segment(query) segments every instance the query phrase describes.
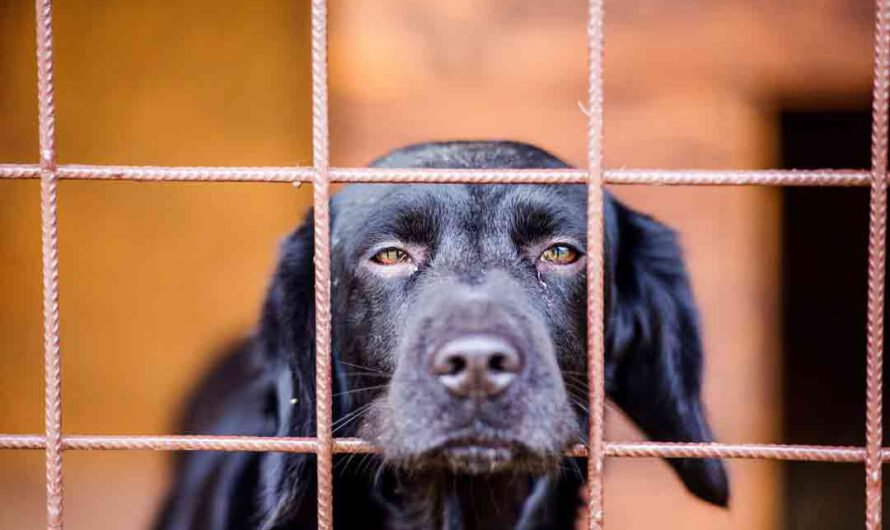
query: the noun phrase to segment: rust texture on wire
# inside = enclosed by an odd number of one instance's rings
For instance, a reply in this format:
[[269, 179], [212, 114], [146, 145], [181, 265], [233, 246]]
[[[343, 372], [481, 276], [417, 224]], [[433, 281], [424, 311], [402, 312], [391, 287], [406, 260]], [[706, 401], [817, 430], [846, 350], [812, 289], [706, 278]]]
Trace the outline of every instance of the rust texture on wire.
[[[588, 458], [590, 529], [604, 528], [603, 466], [605, 457], [698, 458], [724, 458], [866, 463], [866, 529], [881, 529], [881, 464], [890, 461], [890, 449], [882, 448], [882, 377], [885, 280], [888, 131], [888, 88], [890, 84], [890, 0], [876, 0], [871, 170], [686, 170], [603, 168], [603, 0], [588, 1], [588, 159], [586, 169], [544, 170], [512, 170], [332, 168], [329, 162], [327, 39], [327, 1], [312, 0], [313, 167], [191, 167], [60, 165], [56, 163], [51, 0], [36, 0], [40, 160], [38, 164], [0, 164], [0, 179], [40, 179], [41, 185], [45, 401], [45, 432], [41, 435], [0, 434], [0, 449], [41, 450], [46, 454], [47, 529], [63, 529], [62, 450], [269, 451], [317, 454], [319, 529], [333, 529], [333, 495], [332, 462], [334, 453], [375, 453], [380, 449], [358, 438], [332, 438], [330, 256], [330, 182], [365, 182], [369, 183], [586, 184], [588, 192], [588, 230], [591, 258], [588, 263], [588, 367], [591, 419], [587, 445], [575, 445], [565, 454]], [[604, 380], [603, 184], [660, 185], [870, 186], [869, 234], [866, 446], [862, 447], [709, 443], [607, 442], [603, 436], [605, 397]], [[62, 435], [59, 323], [57, 183], [59, 179], [152, 182], [248, 182], [313, 183], [316, 340], [316, 436], [309, 437]]]
[[[623, 458], [706, 458], [761, 459], [784, 461], [836, 462], [850, 463], [866, 461], [865, 447], [762, 444], [689, 443], [669, 442], [605, 442], [604, 446], [605, 456]], [[62, 437], [63, 450], [82, 450], [219, 451], [315, 453], [318, 447], [316, 438], [188, 435], [67, 435]], [[42, 450], [46, 447], [45, 436], [31, 434], [27, 435], [0, 435], [0, 449]], [[379, 453], [381, 449], [360, 438], [334, 438], [332, 451], [337, 454], [356, 454]], [[589, 453], [587, 446], [578, 444], [566, 450], [566, 456], [587, 457]], [[890, 462], [890, 449], [883, 448], [879, 455], [883, 462]]]
[[46, 512], [48, 530], [61, 530], [63, 526], [63, 507], [61, 379], [61, 366], [59, 333], [58, 254], [57, 183], [55, 136], [55, 104], [54, 95], [52, 9], [51, 0], [37, 0], [36, 4], [39, 134], [41, 195], [44, 350], [45, 401], [44, 412], [45, 420]]
[[[604, 174], [605, 183], [620, 185], [701, 185], [730, 186], [754, 185], [771, 186], [870, 186], [872, 178], [871, 171], [834, 169], [812, 170], [685, 170], [641, 169], [605, 169]], [[64, 180], [115, 180], [161, 182], [256, 182], [311, 183], [315, 172], [314, 168], [288, 167], [189, 167], [65, 165], [58, 165], [57, 178]], [[329, 182], [348, 183], [424, 183], [587, 184], [589, 171], [576, 169], [512, 170], [350, 168], [329, 168]], [[40, 179], [40, 165], [18, 164], [0, 164], [0, 179]]]
[[317, 493], [318, 530], [333, 530], [333, 464], [331, 344], [330, 257], [330, 223], [329, 200], [330, 196], [327, 61], [327, 9], [326, 0], [312, 0], [311, 12], [313, 157], [314, 174], [313, 181], [315, 296], [316, 360], [316, 379]]
[[604, 525], [604, 464], [605, 458], [604, 435], [605, 411], [604, 306], [604, 203], [603, 138], [603, 106], [604, 0], [590, 0], [588, 7], [588, 126], [587, 131], [588, 161], [587, 214], [588, 258], [586, 265], [587, 283], [587, 340], [588, 352], [587, 367], [589, 410], [588, 440], [590, 449], [587, 460], [588, 482], [588, 526], [590, 530], [601, 530]]
[[887, 198], [888, 92], [890, 85], [890, 0], [875, 0], [875, 38], [871, 149], [871, 172], [868, 270], [867, 347], [866, 465], [866, 530], [877, 530], [881, 528], [882, 496], [882, 461], [881, 454], [882, 438], [883, 350]]

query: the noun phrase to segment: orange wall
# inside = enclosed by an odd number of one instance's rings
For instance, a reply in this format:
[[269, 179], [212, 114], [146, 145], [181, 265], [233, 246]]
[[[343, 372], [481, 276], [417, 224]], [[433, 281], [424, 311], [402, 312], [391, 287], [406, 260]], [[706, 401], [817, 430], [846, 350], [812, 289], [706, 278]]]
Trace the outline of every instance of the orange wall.
[[[286, 184], [178, 184], [64, 181], [60, 185], [60, 279], [65, 433], [168, 433], [180, 399], [215, 349], [252, 328], [280, 240], [305, 213], [312, 193]], [[198, 0], [187, 2], [149, 1], [58, 2], [55, 12], [59, 159], [63, 162], [140, 164], [295, 165], [309, 162], [308, 2]], [[0, 182], [0, 432], [41, 432], [42, 426], [39, 182]], [[66, 528], [144, 528], [164, 484], [163, 453], [65, 453]], [[36, 160], [36, 133], [33, 8], [28, 2], [5, 2], [0, 13], [0, 162]], [[43, 522], [42, 454], [0, 451], [0, 529], [40, 528]]]

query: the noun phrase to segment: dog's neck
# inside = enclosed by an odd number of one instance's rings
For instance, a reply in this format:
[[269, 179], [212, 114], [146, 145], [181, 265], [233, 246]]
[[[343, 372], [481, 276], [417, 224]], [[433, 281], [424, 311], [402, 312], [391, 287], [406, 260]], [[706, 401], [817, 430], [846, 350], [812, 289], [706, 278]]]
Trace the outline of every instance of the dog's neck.
[[497, 529], [530, 530], [538, 512], [545, 507], [550, 478], [532, 478], [524, 475], [504, 474], [477, 476], [439, 474], [435, 476], [423, 475], [408, 477], [393, 477], [384, 494], [387, 516], [386, 528], [393, 530], [474, 530]]

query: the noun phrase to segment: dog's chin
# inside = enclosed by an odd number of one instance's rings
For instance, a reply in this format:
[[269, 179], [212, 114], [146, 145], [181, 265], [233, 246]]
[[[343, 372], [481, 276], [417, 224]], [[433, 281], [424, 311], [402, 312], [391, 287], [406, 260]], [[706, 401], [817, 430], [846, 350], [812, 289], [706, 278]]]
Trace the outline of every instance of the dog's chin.
[[451, 440], [412, 458], [410, 466], [419, 469], [447, 471], [456, 474], [479, 475], [507, 472], [545, 473], [558, 467], [559, 458], [555, 455], [538, 453], [518, 442], [511, 442], [478, 438], [464, 438]]

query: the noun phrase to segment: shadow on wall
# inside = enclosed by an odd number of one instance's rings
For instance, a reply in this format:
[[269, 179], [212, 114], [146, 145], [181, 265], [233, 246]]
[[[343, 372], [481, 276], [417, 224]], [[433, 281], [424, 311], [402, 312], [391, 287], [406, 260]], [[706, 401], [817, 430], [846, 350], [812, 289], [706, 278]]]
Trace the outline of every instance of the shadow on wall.
[[[867, 272], [869, 216], [869, 191], [867, 187], [850, 188], [789, 188], [784, 191], [783, 244], [784, 354], [784, 432], [788, 443], [863, 446], [865, 442], [865, 379]], [[781, 114], [783, 167], [791, 168], [839, 168], [868, 169], [870, 163], [871, 110], [868, 106], [850, 110], [835, 110], [814, 108], [790, 110]], [[864, 467], [860, 464], [832, 464], [792, 462], [785, 464], [787, 511], [786, 527], [790, 530], [814, 530], [863, 527], [864, 523]], [[885, 368], [885, 381], [890, 372]]]

